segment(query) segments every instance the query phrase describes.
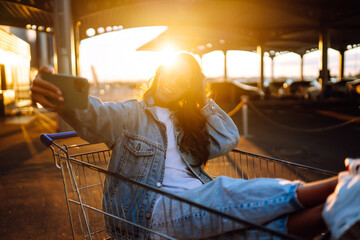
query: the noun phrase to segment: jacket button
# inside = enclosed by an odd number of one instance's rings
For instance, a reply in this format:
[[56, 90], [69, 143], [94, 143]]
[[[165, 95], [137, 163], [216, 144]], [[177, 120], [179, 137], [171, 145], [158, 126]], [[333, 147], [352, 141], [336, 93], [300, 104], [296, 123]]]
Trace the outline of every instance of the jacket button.
[[162, 185], [159, 181], [158, 183], [157, 181], [156, 186], [160, 188]]
[[151, 213], [147, 212], [145, 215], [146, 218], [150, 218], [151, 217]]

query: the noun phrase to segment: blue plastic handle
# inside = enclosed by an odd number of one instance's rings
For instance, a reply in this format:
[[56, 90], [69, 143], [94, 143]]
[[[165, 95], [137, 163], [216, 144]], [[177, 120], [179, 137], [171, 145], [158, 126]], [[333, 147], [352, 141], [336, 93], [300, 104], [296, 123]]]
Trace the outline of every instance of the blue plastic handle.
[[41, 142], [46, 146], [48, 147], [49, 146], [52, 144], [53, 140], [60, 139], [62, 139], [74, 137], [78, 136], [76, 132], [74, 131], [70, 131], [68, 132], [64, 132], [52, 134], [42, 134], [40, 137]]

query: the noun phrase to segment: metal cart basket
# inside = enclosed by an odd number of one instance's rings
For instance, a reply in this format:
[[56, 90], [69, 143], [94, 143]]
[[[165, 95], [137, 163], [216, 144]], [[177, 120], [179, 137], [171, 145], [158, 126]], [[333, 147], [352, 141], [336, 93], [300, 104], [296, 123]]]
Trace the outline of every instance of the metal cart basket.
[[[72, 232], [74, 239], [176, 239], [180, 238], [201, 239], [264, 239], [297, 239], [292, 236], [287, 235], [247, 221], [224, 213], [198, 204], [189, 199], [183, 199], [137, 181], [106, 170], [111, 156], [111, 151], [103, 144], [90, 144], [79, 138], [74, 131], [54, 134], [41, 134], [41, 142], [51, 148], [56, 167], [61, 170], [70, 218]], [[236, 150], [234, 150], [225, 156], [209, 160], [206, 165], [205, 170], [213, 177], [224, 176], [247, 179], [262, 177], [271, 178], [282, 178], [292, 180], [300, 179], [306, 182], [326, 178], [332, 176], [336, 173], [277, 159]], [[129, 203], [121, 203], [109, 209], [103, 201], [112, 194], [108, 189], [116, 188], [116, 184], [125, 184], [135, 192], [146, 199], [151, 191], [156, 192], [159, 196], [179, 207], [181, 211], [188, 211], [189, 217], [200, 218], [199, 224], [191, 226], [192, 236], [187, 238], [181, 235], [183, 229], [178, 229], [171, 223], [166, 223], [165, 231], [158, 231], [150, 227], [151, 215], [142, 208], [138, 209], [135, 206], [136, 199]], [[125, 208], [132, 208], [136, 211], [140, 211], [140, 216], [146, 216], [146, 223], [133, 219], [129, 219], [124, 213]], [[225, 234], [213, 237], [203, 235], [205, 228], [221, 228]], [[236, 228], [241, 228], [241, 230], [233, 231], [226, 230]]]

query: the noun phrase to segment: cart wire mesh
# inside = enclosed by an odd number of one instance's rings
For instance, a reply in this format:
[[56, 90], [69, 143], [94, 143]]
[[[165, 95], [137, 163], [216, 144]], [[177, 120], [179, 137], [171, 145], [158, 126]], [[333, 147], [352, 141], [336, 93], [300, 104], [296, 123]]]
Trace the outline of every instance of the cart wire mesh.
[[[158, 188], [153, 187], [107, 170], [111, 155], [111, 151], [103, 144], [89, 144], [78, 138], [66, 139], [67, 144], [62, 146], [53, 141], [48, 145], [52, 150], [55, 163], [62, 173], [72, 232], [75, 239], [297, 239], [296, 237], [272, 230], [265, 226], [254, 224], [238, 217], [198, 204], [191, 200], [182, 198], [162, 191]], [[232, 150], [229, 154], [218, 158], [210, 159], [204, 169], [214, 178], [221, 176], [248, 179], [263, 177], [268, 178], [282, 178], [292, 180], [312, 181], [326, 178], [334, 175], [336, 173], [281, 160], [236, 150]], [[165, 221], [157, 226], [152, 225], [152, 213], [147, 211], [151, 201], [149, 198], [150, 192], [155, 192], [160, 198], [159, 204], [167, 203], [173, 207], [164, 210]], [[105, 199], [111, 199], [114, 194], [122, 194], [114, 190], [118, 184], [126, 184], [131, 190], [134, 196], [141, 196], [125, 203], [103, 201]], [[169, 221], [166, 219], [174, 219], [180, 213], [188, 218], [197, 219], [196, 224], [184, 225], [181, 219]], [[213, 230], [224, 234], [212, 236], [206, 235]], [[137, 217], [130, 219], [126, 212], [133, 212]], [[186, 232], [184, 227], [191, 230]], [[125, 211], [129, 208], [133, 211]]]

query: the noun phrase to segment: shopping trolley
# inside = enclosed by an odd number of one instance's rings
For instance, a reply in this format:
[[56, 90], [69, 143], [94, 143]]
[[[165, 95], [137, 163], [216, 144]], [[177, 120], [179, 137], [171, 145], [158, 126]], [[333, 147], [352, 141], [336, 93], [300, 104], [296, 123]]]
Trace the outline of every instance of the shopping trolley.
[[[297, 239], [296, 237], [290, 236], [247, 221], [211, 208], [200, 205], [190, 199], [184, 199], [172, 194], [162, 192], [161, 189], [152, 187], [138, 181], [107, 170], [112, 151], [107, 148], [105, 144], [90, 144], [79, 138], [75, 132], [65, 132], [53, 134], [41, 134], [42, 143], [51, 148], [56, 167], [61, 170], [65, 191], [72, 232], [74, 239], [176, 239], [180, 238], [201, 239], [261, 239], [265, 237], [269, 239]], [[307, 182], [322, 179], [335, 175], [336, 173], [290, 162], [237, 150], [233, 150], [225, 156], [209, 160], [206, 165], [205, 169], [212, 177], [225, 176], [236, 178], [250, 179], [259, 177], [278, 178], [293, 180], [299, 179]], [[147, 199], [150, 192], [155, 192], [158, 196], [162, 196], [162, 201], [168, 201], [182, 211], [188, 213], [187, 217], [198, 218], [198, 223], [191, 226], [191, 237], [182, 237], [183, 229], [178, 229], [175, 222], [167, 222], [161, 232], [151, 226], [151, 215], [143, 208], [138, 209], [135, 205], [136, 199], [129, 203], [110, 203], [118, 205], [108, 208], [104, 200], [112, 193], [108, 191], [110, 182], [113, 189], [119, 184], [124, 184], [143, 199]], [[124, 208], [133, 208], [139, 215], [147, 217], [145, 222], [135, 218], [130, 219], [124, 213]], [[204, 229], [220, 229], [224, 234], [213, 237], [204, 235]]]

